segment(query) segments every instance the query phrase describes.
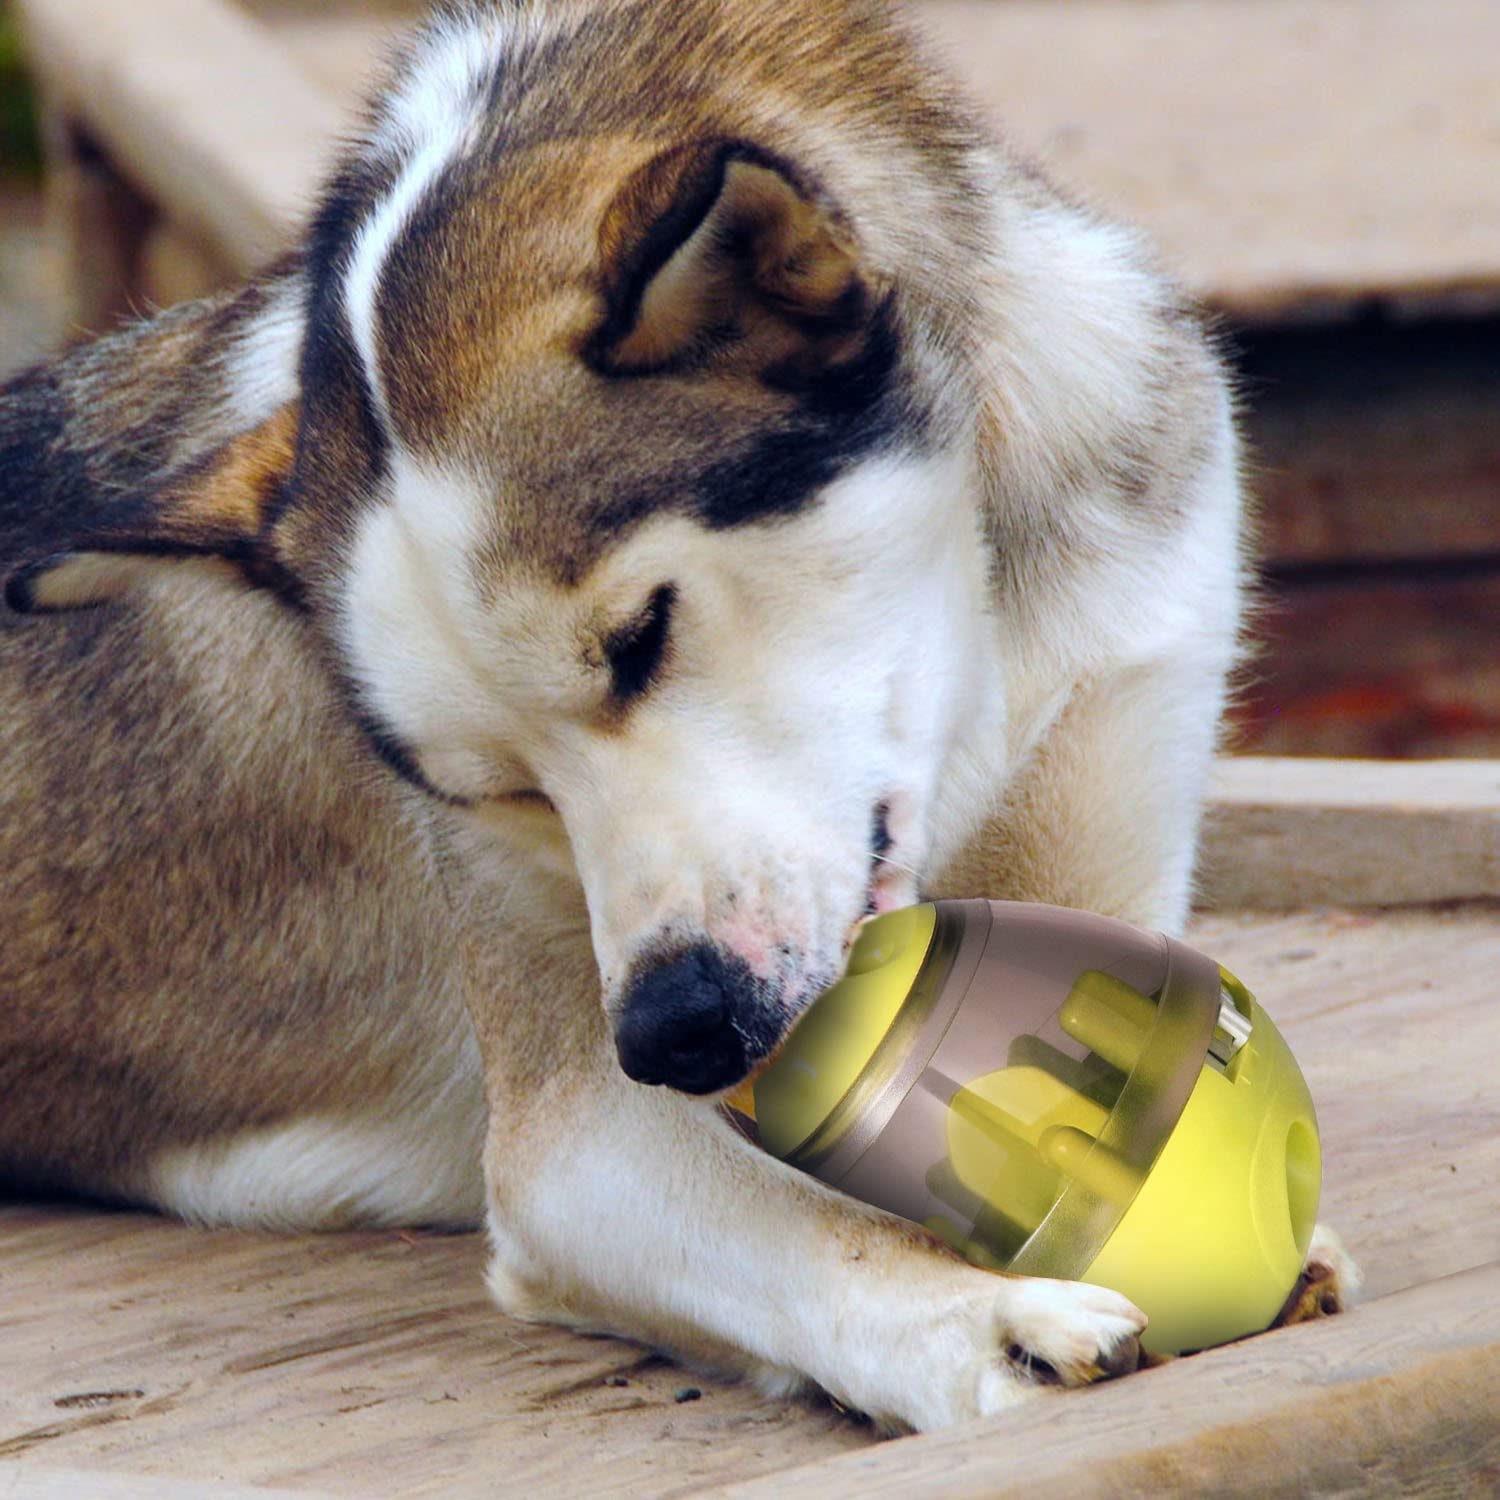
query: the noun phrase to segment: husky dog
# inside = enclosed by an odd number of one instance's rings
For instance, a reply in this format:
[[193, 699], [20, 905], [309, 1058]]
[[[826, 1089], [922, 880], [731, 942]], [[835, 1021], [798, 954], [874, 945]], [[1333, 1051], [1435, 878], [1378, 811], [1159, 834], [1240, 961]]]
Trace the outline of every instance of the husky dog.
[[893, 1427], [926, 1429], [1135, 1365], [1142, 1316], [1114, 1292], [973, 1270], [916, 1228], [837, 1195], [755, 1150], [719, 1107], [833, 978], [864, 915], [942, 892], [1070, 903], [1172, 931], [1184, 922], [1200, 806], [1242, 615], [1240, 481], [1227, 380], [1197, 316], [1130, 234], [1070, 201], [988, 136], [880, 0], [501, 0], [444, 9], [409, 46], [325, 193], [300, 251], [236, 294], [162, 313], [27, 373], [0, 394], [0, 522], [9, 616], [0, 637], [4, 892], [0, 987], [0, 1176], [155, 1206], [203, 1223], [289, 1227], [488, 1222], [494, 1295], [510, 1314], [617, 1331], [783, 1391], [810, 1381]]

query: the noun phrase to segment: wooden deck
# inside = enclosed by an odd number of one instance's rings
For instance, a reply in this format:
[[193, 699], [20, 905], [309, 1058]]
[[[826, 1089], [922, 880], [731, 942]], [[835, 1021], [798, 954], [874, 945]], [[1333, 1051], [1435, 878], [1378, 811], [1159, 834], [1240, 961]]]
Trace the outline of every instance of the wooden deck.
[[[400, 1234], [289, 1238], [200, 1232], [148, 1216], [18, 1204], [0, 1211], [0, 1495], [167, 1494], [156, 1486], [110, 1489], [77, 1475], [144, 1476], [244, 1485], [344, 1496], [539, 1494], [682, 1495], [780, 1474], [873, 1446], [870, 1430], [820, 1403], [763, 1403], [744, 1388], [685, 1373], [619, 1344], [508, 1322], [483, 1298], [481, 1239]], [[1500, 1074], [1486, 1061], [1500, 1053], [1500, 1007], [1493, 1002], [1500, 947], [1500, 903], [1481, 901], [1447, 907], [1202, 914], [1191, 936], [1255, 987], [1299, 1052], [1318, 1103], [1327, 1169], [1322, 1216], [1339, 1227], [1365, 1268], [1374, 1299], [1500, 1260]], [[1200, 1357], [1206, 1374], [1228, 1361], [1231, 1390], [1287, 1355], [1304, 1375], [1339, 1329], [1339, 1320]], [[1103, 1406], [1104, 1391], [1048, 1400], [1047, 1452], [1085, 1440]], [[803, 1493], [872, 1493], [873, 1471], [836, 1466]], [[1471, 1404], [1499, 1373], [1494, 1339], [1468, 1365], [1462, 1398]], [[1018, 1464], [1034, 1419], [1023, 1413], [985, 1425], [981, 1450], [995, 1450], [1014, 1426]], [[1453, 1294], [1428, 1358], [1474, 1322]], [[1155, 1372], [1122, 1383], [1110, 1402], [1151, 1406]], [[874, 1456], [900, 1469], [905, 1443], [881, 1446]], [[1342, 1322], [1379, 1317], [1380, 1302]]]
[[[1148, 229], [1195, 291], [1242, 322], [1348, 316], [1377, 302], [1419, 311], [1500, 308], [1500, 175], [1494, 171], [1500, 104], [1492, 73], [1500, 26], [1493, 0], [1447, 0], [1440, 6], [1412, 6], [1405, 0], [1263, 0], [1236, 4], [1181, 0], [911, 0], [911, 7], [974, 90], [1022, 147], [1052, 162], [1065, 181]], [[336, 130], [394, 28], [422, 4], [339, 0], [148, 0], [18, 0], [50, 88], [108, 145], [121, 165], [232, 271], [261, 261], [300, 215]]]
[[[1490, 0], [1446, 0], [1441, 6], [1413, 7], [1404, 0], [1256, 0], [1251, 5], [1172, 0], [910, 0], [910, 6], [975, 94], [1022, 147], [1047, 159], [1064, 180], [1145, 227], [1196, 290], [1241, 320], [1334, 315], [1375, 298], [1424, 308], [1500, 306], [1500, 179], [1494, 170], [1494, 132], [1500, 129], [1500, 101], [1490, 61], [1500, 43], [1500, 21]], [[387, 3], [358, 15], [275, 0], [251, 1], [309, 73], [339, 98], [357, 93], [402, 14], [422, 7]]]

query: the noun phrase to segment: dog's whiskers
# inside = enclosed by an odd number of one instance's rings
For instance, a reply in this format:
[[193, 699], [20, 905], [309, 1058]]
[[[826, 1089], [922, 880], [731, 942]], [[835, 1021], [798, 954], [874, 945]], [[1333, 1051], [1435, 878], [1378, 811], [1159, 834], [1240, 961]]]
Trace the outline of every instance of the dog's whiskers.
[[886, 865], [910, 875], [915, 880], [920, 880], [920, 873], [914, 866], [884, 854], [875, 854], [872, 859], [875, 864]]

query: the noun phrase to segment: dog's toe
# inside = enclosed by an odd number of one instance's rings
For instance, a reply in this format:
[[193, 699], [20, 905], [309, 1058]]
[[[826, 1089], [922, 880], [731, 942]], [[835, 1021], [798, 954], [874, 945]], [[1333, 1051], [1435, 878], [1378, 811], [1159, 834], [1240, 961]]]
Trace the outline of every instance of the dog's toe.
[[1337, 1233], [1327, 1225], [1319, 1224], [1315, 1229], [1301, 1276], [1277, 1318], [1275, 1326], [1286, 1326], [1336, 1314], [1347, 1310], [1359, 1300], [1363, 1283], [1362, 1274]]
[[996, 1306], [997, 1333], [1009, 1372], [1028, 1383], [1076, 1386], [1127, 1373], [1139, 1367], [1141, 1356], [1139, 1337], [1147, 1324], [1144, 1315], [1119, 1293], [1082, 1283], [1023, 1278], [1012, 1281]]

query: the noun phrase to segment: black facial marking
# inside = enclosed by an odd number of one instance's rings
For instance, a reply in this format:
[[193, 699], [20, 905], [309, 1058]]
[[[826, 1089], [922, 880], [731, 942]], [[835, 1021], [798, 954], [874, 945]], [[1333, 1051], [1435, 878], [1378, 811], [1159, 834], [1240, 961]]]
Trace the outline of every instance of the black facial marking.
[[434, 786], [422, 772], [414, 752], [386, 722], [368, 706], [356, 684], [346, 675], [340, 672], [335, 675], [335, 682], [347, 713], [377, 758], [400, 779], [426, 795], [450, 806], [461, 807], [472, 805], [468, 800], [454, 796]]
[[696, 486], [695, 511], [713, 529], [726, 529], [795, 515], [815, 499], [818, 493], [856, 461], [904, 441], [914, 445], [922, 439], [921, 415], [899, 399], [894, 388], [900, 347], [889, 302], [879, 310], [860, 354], [845, 364], [821, 371], [814, 379], [789, 370], [767, 372], [767, 384], [797, 393], [798, 407], [782, 424], [763, 433], [745, 450], [707, 470]]
[[310, 230], [306, 255], [308, 281], [307, 326], [301, 361], [301, 383], [304, 399], [292, 491], [317, 493], [334, 487], [339, 467], [357, 466], [359, 487], [367, 491], [386, 472], [389, 441], [375, 408], [374, 396], [353, 340], [343, 297], [345, 275], [360, 225], [393, 185], [394, 168], [387, 164], [352, 159], [346, 162], [325, 194]]
[[9, 560], [65, 550], [67, 542], [94, 519], [94, 495], [84, 455], [64, 438], [71, 420], [70, 405], [52, 372], [36, 368], [0, 388], [0, 555]]
[[657, 588], [642, 614], [623, 630], [615, 633], [605, 643], [605, 657], [612, 675], [611, 691], [614, 698], [624, 704], [643, 696], [658, 676], [665, 660], [670, 639], [672, 615], [676, 599], [676, 586], [668, 584]]
[[791, 370], [768, 371], [766, 382], [798, 396], [795, 408], [756, 436], [692, 474], [664, 476], [659, 483], [640, 485], [616, 494], [590, 514], [588, 525], [595, 535], [614, 541], [652, 516], [686, 510], [713, 529], [722, 530], [793, 517], [815, 502], [824, 488], [860, 459], [902, 447], [919, 450], [927, 439], [928, 421], [923, 409], [903, 397], [897, 377], [901, 348], [894, 312], [888, 302], [878, 309], [861, 355], [813, 379]]

